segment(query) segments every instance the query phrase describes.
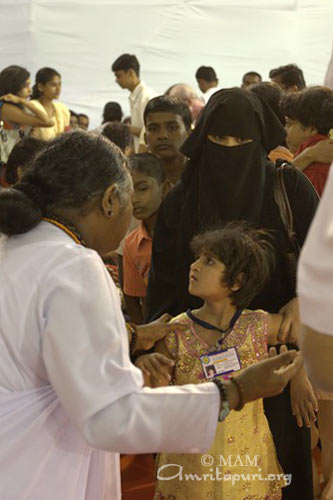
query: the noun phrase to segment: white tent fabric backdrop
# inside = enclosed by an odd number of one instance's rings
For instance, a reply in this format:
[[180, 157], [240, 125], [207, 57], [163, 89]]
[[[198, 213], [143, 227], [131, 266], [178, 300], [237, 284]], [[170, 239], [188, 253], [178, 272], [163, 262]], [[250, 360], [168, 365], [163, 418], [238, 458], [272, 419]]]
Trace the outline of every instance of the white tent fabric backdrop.
[[239, 85], [243, 74], [250, 70], [258, 71], [267, 80], [270, 68], [295, 62], [303, 69], [308, 84], [323, 84], [330, 56], [333, 36], [333, 0], [0, 0], [0, 70], [11, 64], [21, 65], [30, 70], [33, 82], [36, 70], [44, 66], [53, 67], [61, 73], [63, 83], [61, 99], [74, 111], [88, 113], [93, 126], [100, 124], [102, 108], [107, 101], [114, 100], [119, 102], [128, 115], [128, 92], [119, 88], [110, 69], [111, 63], [121, 54], [127, 52], [136, 54], [140, 62], [142, 79], [159, 93], [163, 93], [171, 84], [185, 82], [196, 87], [195, 72], [200, 65], [210, 65], [214, 67], [220, 80], [220, 87]]

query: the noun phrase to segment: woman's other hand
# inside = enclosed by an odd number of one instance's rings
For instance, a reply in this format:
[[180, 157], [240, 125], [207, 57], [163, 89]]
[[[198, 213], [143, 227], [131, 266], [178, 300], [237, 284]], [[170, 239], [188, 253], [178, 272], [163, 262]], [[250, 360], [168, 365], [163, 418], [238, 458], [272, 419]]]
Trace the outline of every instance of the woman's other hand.
[[297, 296], [289, 301], [286, 305], [281, 308], [279, 312], [283, 317], [278, 334], [278, 340], [282, 342], [296, 344], [299, 336], [300, 328], [300, 322], [298, 301]]
[[289, 381], [298, 371], [301, 365], [302, 361], [300, 353], [294, 350], [288, 351], [286, 347], [282, 346], [280, 350], [280, 354], [276, 355], [275, 347], [270, 349], [269, 358], [253, 365], [247, 368], [237, 377], [244, 389], [244, 403], [261, 398], [270, 397], [280, 394]]
[[290, 381], [290, 392], [292, 412], [296, 419], [299, 427], [303, 427], [303, 423], [310, 428], [312, 423], [316, 421], [316, 413], [318, 410], [318, 403], [311, 384], [303, 367], [297, 373]]
[[145, 384], [151, 387], [155, 387], [168, 386], [171, 380], [172, 373], [175, 362], [162, 354], [158, 353], [154, 353], [150, 354], [146, 354], [141, 356], [136, 360], [135, 365], [140, 368], [144, 376]]

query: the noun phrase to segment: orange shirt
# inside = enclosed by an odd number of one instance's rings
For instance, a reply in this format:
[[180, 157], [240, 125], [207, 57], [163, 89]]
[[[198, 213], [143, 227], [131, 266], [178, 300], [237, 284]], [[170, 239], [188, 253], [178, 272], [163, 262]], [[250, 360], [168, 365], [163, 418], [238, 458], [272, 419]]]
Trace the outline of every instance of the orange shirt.
[[147, 289], [151, 259], [152, 247], [152, 239], [149, 235], [143, 222], [142, 222], [139, 227], [131, 232], [125, 240], [125, 244], [123, 254], [124, 293], [127, 295], [137, 297], [145, 297]]

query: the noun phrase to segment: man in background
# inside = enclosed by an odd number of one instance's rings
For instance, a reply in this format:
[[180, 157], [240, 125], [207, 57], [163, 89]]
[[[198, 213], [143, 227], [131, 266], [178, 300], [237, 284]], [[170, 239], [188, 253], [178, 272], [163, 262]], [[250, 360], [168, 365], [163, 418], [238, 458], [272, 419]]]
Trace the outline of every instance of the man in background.
[[246, 73], [245, 73], [242, 78], [242, 83], [241, 88], [245, 89], [249, 87], [251, 85], [257, 84], [262, 82], [262, 78], [260, 74], [254, 71], [250, 71]]
[[121, 88], [128, 89], [130, 93], [129, 99], [131, 115], [131, 120], [130, 131], [134, 139], [134, 149], [137, 153], [139, 146], [139, 138], [144, 125], [143, 118], [144, 109], [149, 100], [157, 94], [153, 90], [146, 86], [144, 82], [140, 80], [140, 65], [136, 56], [131, 54], [123, 54], [117, 58], [112, 65], [112, 70], [116, 78], [116, 82]]
[[215, 71], [212, 67], [204, 66], [200, 66], [197, 70], [195, 76], [199, 87], [203, 95], [206, 104], [209, 99], [218, 89], [218, 79]]
[[306, 85], [303, 72], [296, 64], [290, 64], [273, 69], [269, 73], [269, 77], [271, 81], [277, 83], [281, 87], [284, 92], [288, 93], [292, 93], [304, 89]]

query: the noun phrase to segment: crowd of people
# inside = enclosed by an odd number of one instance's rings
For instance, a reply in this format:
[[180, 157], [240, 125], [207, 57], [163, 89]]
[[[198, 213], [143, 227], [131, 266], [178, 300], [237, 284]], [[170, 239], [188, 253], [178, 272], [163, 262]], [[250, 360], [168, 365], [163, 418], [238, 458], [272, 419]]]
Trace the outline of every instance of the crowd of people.
[[[119, 453], [157, 453], [154, 500], [218, 499], [307, 500], [333, 500], [333, 399], [327, 383], [314, 386], [304, 367], [300, 345], [300, 323], [295, 268], [327, 181], [333, 159], [333, 89], [324, 85], [307, 87], [302, 70], [295, 63], [272, 69], [266, 82], [257, 71], [247, 71], [237, 87], [226, 89], [212, 66], [200, 66], [195, 73], [199, 91], [184, 83], [175, 83], [159, 96], [141, 80], [138, 57], [124, 53], [110, 65], [118, 86], [129, 91], [130, 117], [124, 117], [120, 104], [111, 100], [103, 107], [101, 125], [89, 131], [89, 116], [69, 109], [60, 100], [61, 74], [48, 66], [38, 70], [32, 90], [29, 71], [14, 65], [0, 71], [0, 143], [1, 165], [0, 216], [0, 297], [0, 423], [0, 474], [7, 479], [0, 484], [0, 497], [7, 500], [38, 499], [108, 500], [120, 498]], [[312, 450], [320, 443], [323, 477], [321, 486], [312, 460]], [[198, 480], [179, 479], [186, 473]]]

